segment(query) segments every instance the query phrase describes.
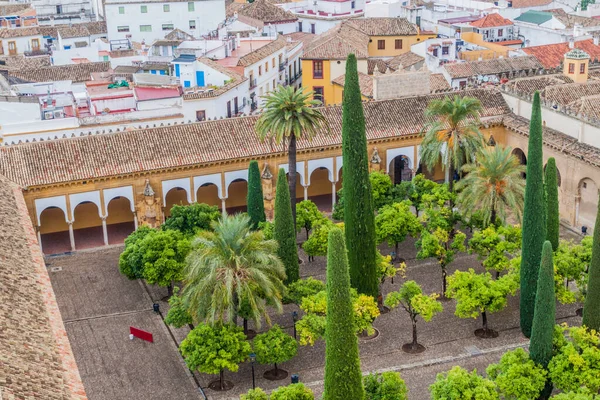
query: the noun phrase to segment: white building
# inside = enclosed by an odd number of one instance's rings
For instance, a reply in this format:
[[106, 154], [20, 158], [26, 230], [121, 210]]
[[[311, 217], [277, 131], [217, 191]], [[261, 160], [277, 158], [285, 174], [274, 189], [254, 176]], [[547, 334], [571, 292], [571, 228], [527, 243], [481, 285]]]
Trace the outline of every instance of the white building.
[[525, 38], [526, 46], [539, 46], [568, 41], [570, 37], [576, 40], [583, 39], [587, 39], [591, 33], [600, 30], [600, 20], [568, 14], [561, 10], [552, 10], [552, 12], [530, 10], [517, 17], [514, 21], [515, 25], [518, 29], [520, 34]]
[[96, 17], [97, 13], [95, 7], [94, 1], [90, 0], [30, 0], [36, 11], [40, 24], [51, 24], [56, 23], [63, 24], [69, 22], [84, 22], [93, 21]]
[[489, 42], [499, 42], [512, 41], [517, 39], [518, 35], [515, 29], [512, 21], [503, 17], [497, 13], [491, 13], [475, 21], [470, 22], [470, 26], [473, 27], [473, 31], [482, 35], [484, 41]]
[[43, 43], [43, 37], [40, 33], [38, 27], [34, 26], [29, 27], [15, 28], [0, 28], [0, 55], [19, 55], [31, 53], [37, 53], [44, 49]]
[[298, 31], [298, 24], [297, 26], [298, 17], [292, 13], [266, 0], [255, 0], [254, 2], [245, 4], [240, 7], [236, 7], [236, 12], [234, 19], [237, 15], [237, 20], [251, 27], [256, 28], [257, 32], [269, 36], [273, 36], [277, 34], [286, 34]]
[[343, 0], [339, 1], [317, 0], [302, 0], [283, 4], [280, 6], [295, 14], [298, 18], [297, 27], [296, 31], [316, 34], [320, 34], [327, 31], [343, 21], [353, 18], [363, 17], [365, 14], [365, 0]]
[[169, 32], [178, 29], [197, 38], [215, 31], [225, 19], [225, 0], [182, 1], [178, 0], [172, 1], [149, 0], [143, 1], [105, 0], [105, 10], [109, 40], [113, 41], [127, 39], [134, 42], [145, 42], [148, 46], [156, 40], [161, 39]]
[[451, 38], [438, 38], [434, 39], [429, 39], [411, 46], [411, 52], [423, 57], [429, 70], [436, 73], [440, 72], [444, 64], [457, 61], [457, 39]]

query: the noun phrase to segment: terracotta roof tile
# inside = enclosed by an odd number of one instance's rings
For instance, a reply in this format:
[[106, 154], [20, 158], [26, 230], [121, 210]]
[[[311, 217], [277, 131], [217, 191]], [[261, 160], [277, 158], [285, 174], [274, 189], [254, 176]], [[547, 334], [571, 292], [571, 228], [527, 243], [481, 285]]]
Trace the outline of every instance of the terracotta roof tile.
[[451, 89], [451, 88], [445, 77], [441, 74], [430, 74], [430, 91], [433, 93], [439, 93], [452, 90]]
[[354, 53], [358, 59], [364, 59], [368, 57], [368, 50], [369, 36], [352, 25], [347, 21], [341, 23], [320, 35], [303, 51], [303, 59], [346, 59], [349, 53]]
[[74, 82], [83, 82], [91, 80], [91, 74], [98, 72], [107, 72], [111, 69], [110, 62], [94, 62], [90, 63], [86, 63], [44, 67], [36, 69], [20, 70], [13, 70], [9, 71], [9, 75], [33, 82], [45, 82], [65, 80], [70, 80]]
[[31, 8], [31, 4], [27, 3], [25, 4], [6, 4], [0, 5], [0, 16], [8, 16], [21, 15], [22, 12], [27, 10]]
[[[23, 186], [32, 186], [98, 178], [168, 168], [206, 164], [245, 157], [257, 157], [281, 152], [281, 147], [273, 148], [267, 143], [258, 142], [254, 128], [257, 116], [248, 116], [165, 127], [50, 141], [0, 147], [0, 172]], [[419, 134], [426, 121], [422, 112], [433, 98], [440, 98], [444, 95], [429, 95], [382, 101], [375, 101], [364, 103], [368, 139], [372, 140], [398, 136]], [[329, 135], [319, 134], [311, 141], [299, 140], [298, 147], [300, 151], [328, 146], [341, 146], [341, 130], [342, 118], [340, 105], [321, 108], [330, 125], [331, 131]], [[500, 91], [481, 90], [461, 91], [459, 95], [476, 97], [482, 102], [482, 119], [510, 113]]]
[[245, 16], [262, 22], [265, 24], [272, 24], [299, 20], [296, 16], [290, 12], [266, 0], [255, 0], [254, 2], [245, 4], [245, 5], [237, 10], [238, 16]]
[[[555, 68], [561, 65], [564, 59], [564, 55], [570, 50], [568, 42], [562, 42], [553, 44], [528, 47], [522, 49], [526, 54], [534, 56], [543, 64], [545, 68]], [[588, 39], [574, 42], [574, 46], [584, 51], [590, 55], [591, 61], [600, 60], [600, 46], [594, 45], [593, 43], [593, 39]]]
[[401, 65], [403, 69], [410, 69], [410, 67], [414, 65], [424, 61], [424, 58], [415, 53], [409, 51], [409, 52], [404, 53], [393, 58], [387, 61], [387, 65], [394, 70], [399, 69]]
[[[373, 77], [364, 73], [358, 72], [360, 90], [362, 95], [368, 98], [373, 98]], [[345, 86], [345, 73], [332, 81], [332, 83], [336, 84], [343, 87]]]
[[374, 17], [370, 18], [362, 18], [349, 20], [348, 23], [370, 36], [388, 36], [411, 35], [417, 35], [418, 31], [417, 27], [405, 18], [395, 18]]
[[475, 27], [482, 28], [509, 26], [513, 25], [512, 21], [503, 17], [497, 13], [491, 13], [478, 20], [471, 22], [470, 25]]
[[0, 56], [0, 61], [4, 61], [5, 65], [0, 65], [0, 70], [4, 69], [11, 70], [31, 70], [49, 66], [51, 65], [51, 58], [49, 55], [41, 56], [30, 56], [17, 55], [13, 56]]
[[554, 0], [512, 0], [512, 7], [515, 8], [524, 8], [542, 6], [550, 4]]
[[534, 57], [530, 56], [525, 56], [521, 57], [515, 57], [496, 59], [449, 64], [443, 66], [452, 78], [464, 78], [479, 75], [499, 75], [512, 72], [519, 72], [525, 70], [538, 70], [543, 68], [542, 64]]
[[25, 37], [41, 35], [37, 26], [28, 26], [30, 27], [10, 28], [0, 28], [0, 39], [4, 39], [20, 37]]
[[272, 41], [266, 45], [240, 58], [237, 65], [239, 66], [246, 67], [256, 63], [260, 61], [285, 47], [287, 43], [284, 37], [278, 37], [277, 39]]
[[600, 26], [600, 20], [592, 18], [570, 14], [568, 14], [562, 9], [553, 9], [549, 10], [544, 10], [550, 13], [566, 27], [564, 28], [574, 28], [576, 24], [585, 27], [591, 27]]

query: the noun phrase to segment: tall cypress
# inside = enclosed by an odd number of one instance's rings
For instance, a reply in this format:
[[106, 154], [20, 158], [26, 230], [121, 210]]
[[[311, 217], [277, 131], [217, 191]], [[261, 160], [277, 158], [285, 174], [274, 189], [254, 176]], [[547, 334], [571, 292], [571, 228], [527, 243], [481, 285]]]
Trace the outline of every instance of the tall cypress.
[[363, 400], [365, 395], [363, 387], [357, 339], [353, 322], [354, 312], [350, 292], [350, 282], [347, 255], [343, 234], [340, 228], [334, 227], [328, 235], [327, 270], [326, 276], [327, 284], [327, 305], [325, 339], [326, 343], [325, 376], [323, 400]]
[[290, 194], [285, 172], [282, 167], [278, 172], [275, 201], [275, 211], [273, 233], [273, 237], [279, 243], [278, 254], [284, 265], [287, 277], [285, 283], [288, 284], [299, 280], [299, 269], [297, 248], [296, 241], [296, 231], [293, 219], [290, 201]]
[[546, 236], [547, 240], [551, 242], [553, 250], [556, 251], [559, 243], [559, 214], [558, 191], [558, 179], [555, 159], [551, 157], [548, 159], [545, 171], [546, 208], [547, 228]]
[[531, 337], [531, 332], [534, 313], [538, 274], [541, 258], [542, 247], [546, 237], [545, 204], [543, 178], [542, 127], [541, 110], [539, 92], [536, 92], [534, 96], [529, 136], [524, 207], [522, 230], [522, 255], [520, 273], [520, 325], [522, 333], [527, 337]]
[[598, 211], [594, 228], [593, 237], [592, 256], [589, 268], [589, 278], [586, 297], [584, 305], [582, 325], [600, 332], [600, 216], [600, 199], [598, 205]]
[[[553, 252], [551, 241], [546, 241], [543, 246], [542, 256], [537, 285], [537, 289], [535, 301], [535, 309], [530, 344], [530, 358], [535, 362], [546, 368], [547, 368], [553, 354], [553, 347], [552, 342], [555, 323], [555, 310], [556, 302], [554, 282], [554, 275]], [[546, 399], [550, 396], [552, 389], [552, 382], [548, 379], [545, 387], [540, 398]]]
[[377, 298], [378, 292], [374, 216], [374, 210], [371, 186], [369, 178], [365, 122], [358, 79], [356, 56], [351, 53], [347, 58], [343, 102], [342, 127], [342, 136], [344, 179], [343, 189], [345, 232], [351, 283], [359, 292]]
[[258, 162], [256, 160], [252, 160], [249, 165], [248, 176], [247, 208], [253, 229], [257, 229], [260, 222], [265, 222], [266, 220], [263, 197], [261, 178]]

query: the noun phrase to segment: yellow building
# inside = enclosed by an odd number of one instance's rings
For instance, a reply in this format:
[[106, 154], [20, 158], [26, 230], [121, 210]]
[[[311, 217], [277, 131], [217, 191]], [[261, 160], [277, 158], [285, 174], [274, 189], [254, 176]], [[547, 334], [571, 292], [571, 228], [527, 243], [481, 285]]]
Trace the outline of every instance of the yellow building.
[[584, 51], [575, 47], [564, 55], [563, 74], [569, 77], [576, 83], [586, 83], [588, 79], [588, 69], [590, 56]]
[[308, 90], [314, 91], [317, 98], [327, 105], [332, 104], [339, 104], [341, 100], [340, 93], [335, 89], [333, 81], [345, 73], [345, 60], [350, 53], [354, 53], [358, 61], [358, 71], [364, 74], [370, 74], [369, 61], [373, 62], [377, 59], [390, 59], [410, 51], [410, 45], [437, 35], [430, 32], [422, 33], [417, 26], [402, 18], [365, 18], [345, 21], [316, 38], [303, 53], [302, 62], [302, 86]]

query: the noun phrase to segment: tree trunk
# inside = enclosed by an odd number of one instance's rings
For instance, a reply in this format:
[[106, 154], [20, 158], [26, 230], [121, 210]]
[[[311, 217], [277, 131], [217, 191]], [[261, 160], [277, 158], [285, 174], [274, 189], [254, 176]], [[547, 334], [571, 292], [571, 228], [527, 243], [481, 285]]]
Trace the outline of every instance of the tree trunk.
[[482, 317], [483, 327], [484, 332], [486, 332], [488, 331], [487, 316], [485, 309], [482, 313]]
[[245, 318], [243, 318], [243, 330], [244, 334], [247, 334], [248, 332], [248, 320]]
[[235, 291], [233, 295], [234, 314], [231, 318], [232, 323], [237, 326], [238, 322], [239, 301], [238, 295]]
[[497, 280], [500, 276], [500, 271], [496, 271], [495, 277]]
[[447, 274], [445, 266], [443, 267], [442, 268], [442, 276], [443, 280], [442, 285], [442, 297], [445, 298], [446, 298], [447, 279]]
[[496, 216], [496, 211], [495, 206], [492, 206], [490, 219], [490, 223], [487, 225], [494, 225], [496, 220], [497, 214]]
[[295, 227], [296, 221], [296, 183], [297, 175], [296, 154], [297, 150], [296, 141], [295, 135], [292, 134], [289, 139], [288, 156], [288, 167], [289, 171], [288, 182], [290, 194], [290, 198], [293, 220]]
[[414, 347], [416, 347], [418, 343], [417, 340], [417, 332], [416, 315], [415, 317], [411, 316], [412, 326], [412, 334], [413, 338], [412, 345]]
[[188, 323], [188, 326], [190, 330], [194, 330], [195, 327], [194, 326], [191, 322], [189, 325]]
[[222, 368], [219, 373], [220, 377], [219, 378], [220, 386], [220, 390], [224, 390], [225, 389], [224, 384], [224, 371]]
[[168, 297], [170, 298], [173, 294], [173, 282], [171, 281], [167, 287], [168, 293]]
[[278, 368], [277, 363], [274, 363], [274, 367], [275, 375], [277, 375]]
[[306, 232], [306, 240], [310, 239], [309, 238], [309, 229], [307, 228], [305, 228]]
[[398, 257], [398, 252], [399, 244], [397, 241], [395, 244], [395, 256], [393, 260], [391, 261], [396, 261]]

